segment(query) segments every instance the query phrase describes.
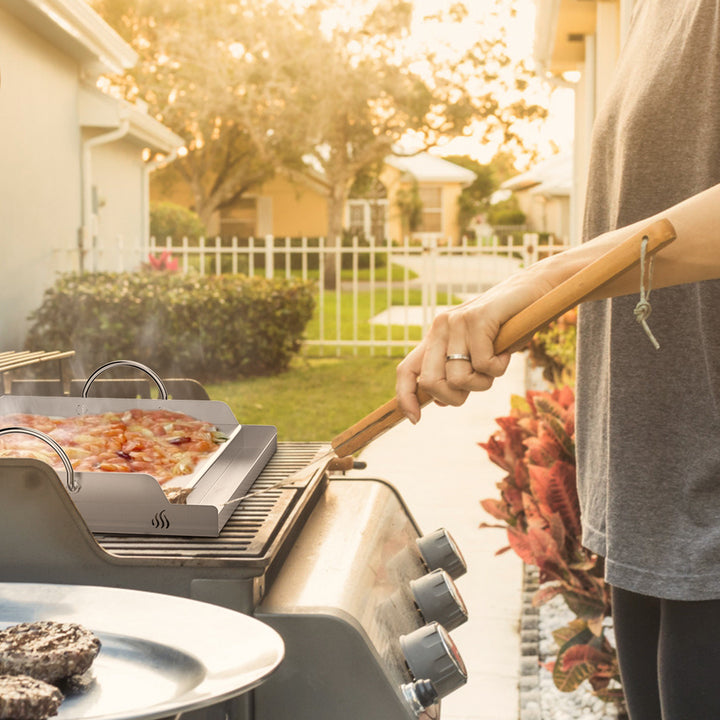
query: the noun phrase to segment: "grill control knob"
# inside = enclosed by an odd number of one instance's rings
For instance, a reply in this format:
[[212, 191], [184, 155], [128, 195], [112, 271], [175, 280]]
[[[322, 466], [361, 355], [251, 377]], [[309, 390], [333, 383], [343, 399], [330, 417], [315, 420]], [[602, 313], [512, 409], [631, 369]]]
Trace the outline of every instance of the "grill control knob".
[[418, 547], [425, 563], [430, 570], [443, 569], [455, 580], [467, 571], [465, 560], [449, 532], [443, 528], [441, 528], [431, 533], [423, 536], [417, 540]]
[[423, 627], [400, 637], [399, 641], [409, 669], [416, 680], [429, 680], [439, 698], [444, 697], [467, 682], [467, 671], [456, 647], [445, 628], [436, 622], [431, 622]]
[[439, 569], [410, 582], [410, 586], [417, 606], [426, 621], [436, 621], [449, 631], [458, 627], [469, 619], [467, 609], [450, 575], [444, 569]]
[[434, 704], [438, 698], [437, 693], [430, 680], [416, 680], [411, 683], [401, 685], [401, 692], [417, 717], [421, 716], [422, 711]]

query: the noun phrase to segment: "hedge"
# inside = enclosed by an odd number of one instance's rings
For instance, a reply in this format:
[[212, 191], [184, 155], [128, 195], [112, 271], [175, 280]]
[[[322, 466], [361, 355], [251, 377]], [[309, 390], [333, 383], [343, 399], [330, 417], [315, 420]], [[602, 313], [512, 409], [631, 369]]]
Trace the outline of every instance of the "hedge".
[[194, 240], [206, 234], [206, 228], [196, 213], [183, 206], [170, 202], [152, 202], [150, 208], [150, 233], [157, 238], [159, 242], [163, 242], [167, 237], [185, 237]]
[[31, 326], [26, 341], [26, 349], [69, 348], [76, 350], [75, 370], [87, 374], [106, 362], [121, 359], [132, 359], [146, 364], [165, 377], [189, 377], [204, 381], [279, 373], [286, 369], [292, 357], [300, 348], [305, 328], [314, 311], [313, 284], [303, 281], [232, 275], [216, 276], [183, 275], [167, 272], [141, 272], [137, 273], [72, 273], [60, 276], [55, 285], [46, 291], [41, 306], [30, 315]]

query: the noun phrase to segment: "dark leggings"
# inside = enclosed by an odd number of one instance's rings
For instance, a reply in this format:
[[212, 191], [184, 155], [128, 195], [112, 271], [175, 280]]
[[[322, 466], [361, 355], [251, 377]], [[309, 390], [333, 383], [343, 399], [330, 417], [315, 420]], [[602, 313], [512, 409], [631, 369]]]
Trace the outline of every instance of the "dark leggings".
[[621, 674], [630, 720], [720, 720], [720, 600], [698, 601], [679, 601], [660, 599], [612, 588], [613, 620]]

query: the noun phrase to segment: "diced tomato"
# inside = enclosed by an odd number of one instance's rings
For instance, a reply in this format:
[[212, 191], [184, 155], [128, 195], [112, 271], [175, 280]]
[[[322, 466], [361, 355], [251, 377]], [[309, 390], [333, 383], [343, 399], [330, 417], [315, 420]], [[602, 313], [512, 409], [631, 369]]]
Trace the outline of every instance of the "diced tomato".
[[[79, 471], [131, 472], [146, 472], [162, 483], [175, 476], [192, 473], [199, 461], [217, 450], [221, 436], [211, 424], [197, 420], [186, 415], [166, 410], [150, 410], [132, 409], [121, 414], [109, 412], [104, 414], [57, 418], [27, 414], [0, 415], [0, 427], [18, 426], [31, 428], [51, 435], [65, 450], [74, 468]], [[59, 469], [63, 465], [54, 451], [44, 442], [28, 435], [12, 434], [0, 437], [0, 457], [35, 457]]]

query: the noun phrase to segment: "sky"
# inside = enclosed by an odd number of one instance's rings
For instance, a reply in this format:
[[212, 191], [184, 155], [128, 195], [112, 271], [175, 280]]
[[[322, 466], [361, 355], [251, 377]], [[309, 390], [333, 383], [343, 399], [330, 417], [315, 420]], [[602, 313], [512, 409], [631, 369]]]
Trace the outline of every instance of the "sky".
[[[443, 29], [429, 19], [438, 11], [445, 10], [452, 4], [447, 0], [412, 0], [415, 9], [411, 37], [420, 44], [432, 45], [438, 38], [453, 42], [453, 46], [470, 45], [480, 32], [503, 32], [510, 57], [515, 60], [525, 59], [532, 64], [535, 12], [535, 0], [508, 0], [507, 5], [515, 10], [513, 18], [508, 11], [502, 17], [494, 17], [491, 12], [495, 4], [494, 0], [465, 0], [469, 15], [460, 26], [454, 24], [445, 30], [447, 34], [443, 39]], [[537, 147], [541, 156], [548, 156], [559, 150], [569, 150], [572, 142], [573, 118], [573, 91], [568, 89], [556, 89], [551, 91], [549, 86], [538, 81], [531, 97], [532, 101], [548, 107], [549, 116], [542, 126], [527, 132], [528, 141]], [[468, 137], [457, 138], [433, 150], [436, 154], [447, 155], [452, 154], [469, 155], [483, 162], [488, 162], [497, 148], [483, 143], [476, 134]], [[336, 0], [339, 9], [330, 16], [327, 21], [349, 26], [366, 8], [375, 6], [377, 0]], [[286, 0], [297, 5], [307, 5], [311, 0]]]
[[[464, 25], [466, 37], [457, 39], [471, 42], [480, 25], [485, 23], [489, 28], [498, 30], [502, 26], [506, 27], [504, 33], [510, 57], [515, 60], [526, 60], [533, 66], [532, 58], [534, 38], [535, 0], [509, 0], [515, 11], [514, 17], [506, 16], [494, 23], [489, 20], [494, 0], [468, 0], [467, 5], [470, 15]], [[542, 126], [533, 131], [528, 130], [528, 137], [538, 148], [542, 155], [547, 156], [559, 150], [569, 150], [572, 142], [574, 91], [566, 89], [551, 89], [547, 84], [538, 82], [538, 87], [531, 97], [533, 101], [548, 107], [549, 116]], [[486, 163], [490, 160], [496, 148], [492, 146], [486, 146], [474, 135], [455, 139], [436, 151], [442, 154], [468, 154]], [[417, 30], [413, 31], [422, 34], [435, 32], [435, 28], [421, 19], [448, 5], [447, 0], [415, 0]]]

